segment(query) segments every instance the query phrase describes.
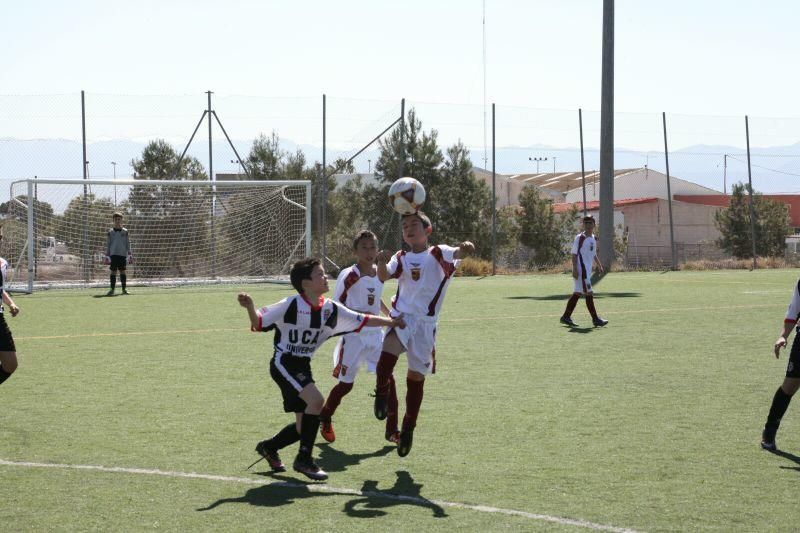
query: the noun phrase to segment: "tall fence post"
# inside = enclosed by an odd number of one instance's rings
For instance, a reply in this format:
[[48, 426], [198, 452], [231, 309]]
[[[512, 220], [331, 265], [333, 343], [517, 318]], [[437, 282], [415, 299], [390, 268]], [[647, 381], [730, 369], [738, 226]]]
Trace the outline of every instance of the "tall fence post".
[[495, 103], [492, 103], [492, 276], [496, 275], [496, 245], [497, 223], [496, 187], [496, 126]]
[[579, 129], [580, 145], [581, 167], [582, 190], [583, 198], [583, 216], [586, 217], [587, 215], [586, 184], [585, 179], [585, 171], [584, 148], [583, 138], [582, 115], [582, 109], [579, 108]]
[[320, 190], [320, 220], [319, 225], [320, 229], [321, 249], [321, 259], [324, 270], [327, 252], [327, 244], [326, 240], [327, 228], [326, 220], [327, 196], [327, 180], [326, 151], [327, 147], [326, 138], [326, 95], [322, 94], [322, 136], [323, 140], [322, 153], [322, 168]]
[[[84, 280], [87, 284], [90, 280], [89, 249], [89, 209], [88, 188], [86, 183], [83, 184], [83, 201], [84, 221], [82, 251], [82, 259]], [[88, 170], [86, 128], [85, 97], [85, 92], [81, 89], [81, 114], [82, 136], [82, 159], [83, 179], [85, 183], [88, 178]], [[35, 210], [35, 205], [32, 198], [29, 196], [28, 201], [31, 211]], [[29, 235], [29, 247], [37, 245], [31, 241], [33, 235]]]
[[751, 167], [751, 158], [749, 132], [749, 120], [747, 114], [745, 117], [746, 135], [747, 157], [748, 180], [749, 188], [749, 205], [750, 219], [753, 263], [753, 270], [757, 269], [756, 242], [756, 215], [754, 203]]
[[666, 171], [666, 179], [668, 202], [668, 208], [670, 232], [671, 267], [673, 271], [677, 269], [676, 253], [674, 237], [673, 212], [672, 207], [672, 200], [670, 180], [669, 161], [669, 156], [665, 112], [662, 112], [663, 133], [664, 139], [664, 148]]
[[606, 271], [610, 270], [615, 254], [613, 243], [615, 234], [614, 225], [614, 179], [615, 175], [614, 162], [614, 0], [603, 0], [602, 33], [601, 129], [600, 140], [600, 192], [599, 235], [602, 244], [599, 248], [599, 254], [601, 262]]

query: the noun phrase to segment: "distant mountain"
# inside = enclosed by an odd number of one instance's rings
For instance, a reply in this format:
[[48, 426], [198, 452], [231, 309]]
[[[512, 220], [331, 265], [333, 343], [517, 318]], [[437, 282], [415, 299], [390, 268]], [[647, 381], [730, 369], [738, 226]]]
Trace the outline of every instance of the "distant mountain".
[[[0, 141], [0, 202], [8, 200], [10, 181], [36, 176], [56, 178], [82, 178], [82, 147], [79, 141], [60, 139], [21, 140], [3, 137]], [[669, 158], [670, 174], [718, 190], [725, 186], [729, 191], [731, 183], [747, 180], [747, 158], [741, 148], [729, 146], [696, 145], [671, 152]], [[754, 189], [766, 193], [800, 192], [800, 143], [792, 145], [755, 148], [750, 155]], [[552, 172], [554, 165], [556, 171], [581, 171], [581, 158], [578, 148], [560, 148], [540, 144], [528, 146], [509, 146], [496, 148], [496, 171], [502, 174], [532, 173], [537, 171], [537, 157], [539, 172]], [[88, 143], [87, 150], [89, 179], [111, 179], [116, 171], [117, 178], [130, 178], [132, 173], [130, 162], [141, 155], [146, 143], [132, 140], [107, 140]], [[667, 171], [663, 152], [618, 149], [615, 154], [615, 168], [638, 168], [646, 165], [661, 172]], [[212, 152], [215, 173], [234, 173], [239, 171], [236, 155], [224, 139], [215, 138]], [[322, 146], [299, 144], [282, 138], [282, 149], [292, 152], [301, 149], [310, 165], [322, 158]], [[366, 173], [373, 168], [379, 154], [377, 143], [354, 161], [357, 172]], [[208, 166], [208, 147], [206, 139], [196, 138], [187, 152]], [[587, 172], [599, 169], [599, 149], [586, 148], [584, 165]], [[483, 149], [471, 149], [470, 154], [474, 166], [491, 168], [491, 160], [484, 162]], [[242, 159], [247, 157], [253, 140], [235, 140], [234, 145]], [[326, 155], [330, 163], [338, 157], [348, 157], [356, 152], [329, 149]], [[176, 150], [182, 151], [186, 145], [173, 143]]]

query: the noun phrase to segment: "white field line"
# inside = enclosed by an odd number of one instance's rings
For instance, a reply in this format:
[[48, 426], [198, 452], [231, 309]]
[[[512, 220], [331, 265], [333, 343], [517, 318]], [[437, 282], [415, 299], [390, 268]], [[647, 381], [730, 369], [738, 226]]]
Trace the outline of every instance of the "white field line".
[[[424, 505], [434, 504], [443, 507], [506, 515], [595, 530], [625, 533], [636, 533], [636, 530], [590, 522], [585, 520], [567, 518], [488, 506], [467, 504], [434, 500], [410, 496], [398, 495], [383, 492], [367, 491], [333, 487], [326, 484], [313, 484], [282, 482], [274, 482], [270, 485], [292, 488], [303, 488], [311, 492], [382, 498]], [[0, 465], [15, 467], [43, 468], [98, 471], [102, 472], [146, 475], [228, 482], [252, 485], [265, 485], [264, 480], [239, 477], [151, 469], [65, 464], [26, 462], [11, 461], [0, 459]]]

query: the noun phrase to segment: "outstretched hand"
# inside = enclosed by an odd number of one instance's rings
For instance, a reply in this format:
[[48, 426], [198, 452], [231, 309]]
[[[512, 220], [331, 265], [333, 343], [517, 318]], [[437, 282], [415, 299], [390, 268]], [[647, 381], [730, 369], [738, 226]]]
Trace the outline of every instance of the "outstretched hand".
[[384, 249], [385, 250], [382, 250], [378, 253], [376, 258], [377, 262], [382, 263], [387, 263], [391, 258], [393, 254], [392, 250], [388, 250]]
[[782, 336], [777, 339], [777, 340], [774, 345], [774, 352], [776, 359], [779, 358], [780, 353], [780, 349], [786, 346], [787, 342], [786, 338]]
[[248, 307], [252, 305], [253, 305], [253, 301], [250, 295], [246, 293], [239, 293], [237, 297], [238, 303], [243, 307]]
[[404, 319], [402, 314], [398, 316], [393, 318], [392, 319], [392, 323], [393, 321], [392, 327], [397, 327], [395, 328], [403, 329], [406, 327], [406, 323]]

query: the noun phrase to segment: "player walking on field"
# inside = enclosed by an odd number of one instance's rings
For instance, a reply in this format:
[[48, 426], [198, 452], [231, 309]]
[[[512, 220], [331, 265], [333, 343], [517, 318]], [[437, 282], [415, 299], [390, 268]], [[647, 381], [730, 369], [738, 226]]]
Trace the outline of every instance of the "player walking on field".
[[327, 278], [318, 259], [307, 258], [294, 264], [290, 273], [291, 284], [299, 294], [284, 299], [272, 305], [256, 310], [252, 299], [246, 292], [238, 295], [238, 303], [247, 309], [252, 331], [263, 332], [274, 330], [274, 353], [270, 363], [270, 375], [282, 391], [284, 412], [295, 412], [295, 421], [286, 426], [271, 438], [258, 443], [255, 451], [266, 460], [273, 471], [282, 472], [285, 468], [278, 454], [279, 450], [299, 441], [300, 447], [293, 465], [294, 470], [314, 480], [325, 480], [329, 476], [313, 460], [312, 453], [316, 435], [320, 425], [319, 418], [324, 399], [313, 380], [310, 361], [318, 347], [330, 337], [358, 331], [364, 326], [373, 327], [387, 326], [403, 328], [405, 324], [402, 317], [388, 318], [355, 312], [340, 304], [321, 296], [329, 290]]
[[[3, 308], [0, 304], [0, 384], [4, 383], [13, 373], [17, 369], [18, 364], [15, 345], [12, 334], [6, 322]], [[16, 317], [20, 310], [5, 289], [7, 280], [8, 261], [0, 257], [0, 290], [2, 302], [7, 305], [12, 317]], [[2, 239], [2, 226], [0, 226], [0, 242]]]
[[110, 265], [110, 289], [106, 295], [111, 296], [114, 294], [117, 280], [117, 272], [118, 270], [123, 294], [129, 294], [126, 287], [127, 276], [126, 275], [126, 265], [132, 262], [131, 248], [129, 234], [128, 230], [122, 226], [123, 219], [123, 215], [117, 211], [113, 215], [113, 227], [108, 230], [107, 239], [106, 255], [105, 259], [106, 263]]
[[571, 316], [581, 295], [585, 295], [587, 307], [591, 315], [593, 325], [597, 327], [603, 327], [609, 322], [599, 317], [595, 308], [593, 297], [593, 291], [591, 283], [592, 268], [595, 262], [602, 273], [604, 268], [597, 257], [597, 241], [593, 234], [595, 226], [595, 219], [589, 214], [582, 219], [584, 230], [575, 237], [571, 250], [572, 260], [572, 276], [574, 280], [573, 294], [568, 301], [564, 314], [560, 317], [560, 322], [571, 327], [577, 327], [576, 323], [572, 320]]
[[[331, 390], [320, 414], [320, 433], [327, 442], [334, 442], [335, 438], [332, 417], [343, 398], [352, 390], [355, 378], [361, 367], [365, 366], [368, 372], [374, 372], [380, 355], [384, 332], [378, 329], [369, 329], [356, 334], [349, 334], [340, 337], [333, 353], [333, 377], [339, 381]], [[337, 279], [333, 299], [338, 302], [357, 312], [374, 315], [389, 314], [389, 310], [382, 301], [383, 282], [378, 278], [375, 263], [377, 252], [377, 238], [371, 231], [363, 230], [354, 238], [353, 247], [357, 263], [342, 270]]]
[[[791, 350], [784, 380], [780, 387], [776, 390], [762, 435], [761, 447], [770, 451], [777, 450], [775, 438], [783, 416], [787, 410], [792, 397], [800, 387], [800, 332], [795, 337]], [[792, 330], [797, 327], [800, 319], [800, 279], [795, 288], [789, 307], [785, 316], [782, 332], [774, 344], [774, 357], [779, 358], [781, 348], [785, 347]]]
[[[474, 251], [474, 245], [467, 240], [456, 247], [444, 245], [429, 246], [428, 241], [432, 228], [429, 218], [421, 212], [402, 217], [402, 232], [405, 243], [410, 247], [410, 251], [400, 251], [394, 254], [386, 250], [380, 252], [377, 257], [378, 278], [382, 281], [392, 278], [398, 279], [397, 293], [392, 299], [391, 316], [403, 315], [407, 326], [404, 330], [390, 329], [386, 334], [377, 368], [376, 391], [373, 414], [380, 420], [386, 420], [385, 436], [390, 441], [398, 440], [398, 455], [404, 457], [410, 452], [415, 428], [423, 397], [424, 382], [427, 375], [435, 372], [435, 341], [438, 318], [447, 288], [455, 272], [458, 260]], [[393, 370], [401, 352], [406, 352], [408, 360], [406, 409], [401, 432], [397, 433], [398, 405]]]

